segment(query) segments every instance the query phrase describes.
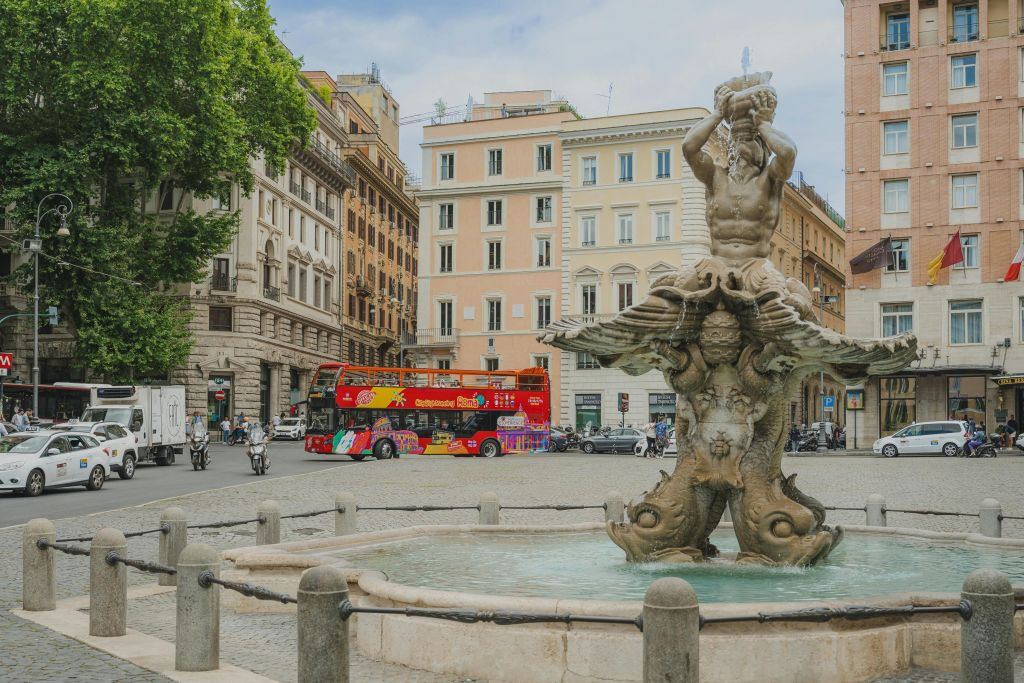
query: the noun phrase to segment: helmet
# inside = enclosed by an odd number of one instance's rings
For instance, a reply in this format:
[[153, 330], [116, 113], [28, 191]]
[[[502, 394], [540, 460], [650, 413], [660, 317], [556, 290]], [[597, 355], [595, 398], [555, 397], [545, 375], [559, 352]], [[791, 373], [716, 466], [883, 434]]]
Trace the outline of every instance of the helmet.
[[247, 423], [249, 422], [249, 418], [247, 417], [243, 417], [243, 422]]

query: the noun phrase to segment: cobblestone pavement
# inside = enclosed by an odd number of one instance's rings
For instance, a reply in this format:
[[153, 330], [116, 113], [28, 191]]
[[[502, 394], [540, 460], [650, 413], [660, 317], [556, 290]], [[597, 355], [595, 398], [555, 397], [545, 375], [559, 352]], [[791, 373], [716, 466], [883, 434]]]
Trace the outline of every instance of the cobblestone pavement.
[[[437, 504], [475, 504], [481, 491], [496, 491], [504, 504], [576, 503], [600, 504], [610, 488], [634, 499], [658, 480], [658, 470], [674, 468], [675, 460], [638, 459], [630, 456], [590, 458], [580, 455], [542, 455], [489, 459], [412, 456], [277, 480], [262, 480], [234, 488], [202, 492], [147, 505], [57, 521], [58, 537], [86, 535], [108, 525], [127, 531], [154, 528], [163, 508], [175, 504], [185, 509], [190, 524], [254, 517], [259, 500], [277, 499], [284, 514], [331, 507], [336, 492], [351, 491], [362, 505]], [[782, 464], [785, 474], [798, 473], [798, 487], [827, 505], [862, 506], [868, 494], [881, 493], [890, 507], [976, 512], [981, 499], [991, 496], [1001, 501], [1006, 515], [1024, 515], [1024, 457], [1013, 456], [979, 460], [935, 458], [878, 458], [853, 456], [787, 457]], [[21, 564], [21, 526], [0, 530], [0, 631], [5, 654], [0, 660], [0, 681], [88, 680], [93, 681], [154, 681], [163, 679], [13, 617], [7, 610], [20, 604]], [[294, 626], [273, 616], [252, 622], [252, 634], [239, 630], [238, 641], [252, 637], [265, 644], [247, 651], [246, 660], [238, 660], [233, 626], [225, 630], [222, 647], [242, 667], [252, 662], [252, 650], [259, 650], [281, 678], [292, 668], [284, 657], [294, 657]], [[363, 512], [359, 516], [360, 531], [429, 523], [462, 523], [476, 521], [476, 511], [422, 512]], [[575, 511], [502, 511], [502, 521], [508, 523], [568, 523], [600, 520], [600, 510]], [[59, 554], [57, 564], [59, 598], [81, 595], [88, 591], [87, 561]], [[948, 531], [976, 530], [978, 519], [890, 513], [889, 524]], [[255, 526], [191, 531], [189, 541], [209, 543], [221, 549], [251, 545]], [[333, 520], [327, 516], [282, 520], [283, 540], [333, 534]], [[361, 680], [445, 680], [363, 660]], [[157, 558], [156, 534], [128, 540], [130, 557]], [[830, 522], [863, 523], [863, 512], [830, 512]], [[1003, 534], [1024, 538], [1024, 522], [1006, 520]], [[132, 584], [153, 582], [150, 576], [129, 570]], [[142, 630], [141, 615], [135, 607], [128, 626]]]

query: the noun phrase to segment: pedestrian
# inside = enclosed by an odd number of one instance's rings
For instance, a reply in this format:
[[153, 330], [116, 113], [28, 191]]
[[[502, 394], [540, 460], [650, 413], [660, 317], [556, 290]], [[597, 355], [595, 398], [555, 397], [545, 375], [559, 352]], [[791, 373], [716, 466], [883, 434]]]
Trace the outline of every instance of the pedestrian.
[[655, 423], [652, 421], [647, 424], [644, 429], [647, 443], [647, 449], [644, 457], [655, 457], [656, 453], [656, 446], [657, 432]]
[[25, 417], [26, 429], [31, 428], [34, 417], [34, 411], [31, 409], [26, 409], [25, 413]]
[[272, 418], [272, 424], [275, 429], [280, 425], [283, 417], [283, 412], [281, 415], [275, 414]]
[[789, 432], [789, 450], [794, 453], [798, 450], [801, 433], [797, 425], [793, 423]]
[[25, 420], [24, 409], [19, 408], [14, 416], [13, 415], [12, 421], [16, 431], [24, 431], [27, 425]]
[[224, 443], [227, 443], [229, 440], [231, 429], [231, 424], [230, 419], [226, 418], [220, 423], [220, 427], [222, 432], [222, 438]]
[[0, 414], [0, 436], [8, 436], [8, 432], [4, 424], [4, 419], [2, 414]]
[[664, 453], [668, 440], [668, 435], [669, 427], [666, 416], [662, 415], [659, 418], [655, 426], [657, 450], [657, 457], [664, 457]]
[[1015, 417], [1012, 413], [1006, 423], [1006, 431], [1007, 441], [1005, 445], [1008, 448], [1012, 448], [1015, 444], [1018, 431], [1018, 426], [1015, 419]]
[[[977, 426], [973, 416], [967, 417], [969, 432], [973, 434], [977, 430]], [[982, 431], [984, 431], [984, 424], [982, 424]]]

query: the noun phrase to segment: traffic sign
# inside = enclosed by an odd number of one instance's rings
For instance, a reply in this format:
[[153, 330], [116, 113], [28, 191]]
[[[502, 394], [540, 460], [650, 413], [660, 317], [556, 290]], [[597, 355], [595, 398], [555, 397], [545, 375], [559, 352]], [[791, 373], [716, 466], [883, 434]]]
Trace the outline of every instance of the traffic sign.
[[0, 353], [0, 369], [4, 369], [8, 370], [12, 369], [13, 355], [12, 353]]
[[219, 401], [223, 401], [225, 399], [226, 395], [224, 391], [223, 390], [219, 390], [214, 393], [214, 396], [215, 400]]

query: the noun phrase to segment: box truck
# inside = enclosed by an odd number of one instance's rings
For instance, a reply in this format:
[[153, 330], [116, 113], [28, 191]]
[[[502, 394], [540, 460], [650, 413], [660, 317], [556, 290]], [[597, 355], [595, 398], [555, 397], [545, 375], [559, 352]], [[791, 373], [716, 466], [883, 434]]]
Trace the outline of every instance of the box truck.
[[181, 386], [99, 386], [91, 389], [90, 405], [84, 410], [81, 420], [85, 422], [112, 421], [126, 426], [136, 439], [139, 462], [155, 462], [159, 465], [173, 464], [176, 454], [182, 454], [186, 441], [185, 389]]

